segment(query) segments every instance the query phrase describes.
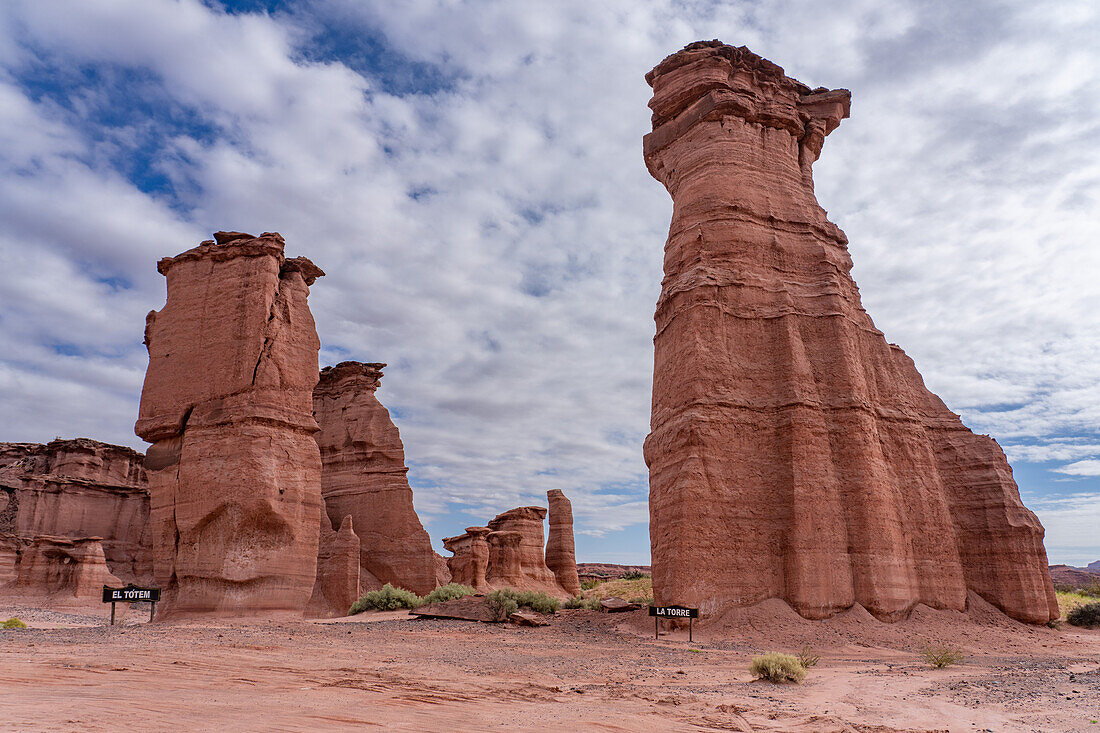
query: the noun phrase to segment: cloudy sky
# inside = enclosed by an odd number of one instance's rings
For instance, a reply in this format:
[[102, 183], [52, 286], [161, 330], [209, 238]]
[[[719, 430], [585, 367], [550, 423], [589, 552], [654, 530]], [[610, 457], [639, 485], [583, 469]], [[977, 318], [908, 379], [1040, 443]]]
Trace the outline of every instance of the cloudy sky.
[[648, 563], [647, 477], [640, 446], [648, 429], [653, 322], [671, 201], [643, 167], [640, 138], [649, 128], [647, 70], [689, 41], [715, 38], [752, 48], [809, 85], [852, 90], [852, 116], [829, 139], [815, 170], [817, 197], [848, 236], [865, 305], [881, 329], [912, 356], [930, 387], [976, 431], [997, 437], [1009, 456], [1026, 501], [1043, 519], [1051, 561], [1081, 564], [1100, 558], [1100, 274], [1100, 17], [1094, 2], [776, 2], [349, 0], [221, 3], [214, 0], [8, 0], [0, 15], [0, 441], [36, 441], [83, 436], [144, 448], [132, 431], [147, 358], [141, 343], [145, 314], [165, 302], [156, 260], [189, 249], [217, 229], [282, 232], [290, 255], [306, 255], [327, 271], [309, 298], [323, 339], [322, 364], [350, 359], [389, 362], [380, 395], [403, 433], [418, 509], [435, 540], [518, 504], [544, 503], [547, 488], [562, 488], [574, 500], [579, 560]]

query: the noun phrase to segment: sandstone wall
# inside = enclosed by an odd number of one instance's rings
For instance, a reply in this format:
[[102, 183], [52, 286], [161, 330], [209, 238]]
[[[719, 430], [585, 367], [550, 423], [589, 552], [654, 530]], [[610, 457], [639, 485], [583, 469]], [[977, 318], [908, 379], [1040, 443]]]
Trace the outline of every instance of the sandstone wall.
[[1038, 624], [1058, 616], [1037, 518], [1023, 506], [1004, 455], [990, 437], [973, 435], [925, 386], [913, 363], [899, 347], [887, 343], [861, 305], [844, 234], [828, 220], [813, 194], [812, 168], [826, 136], [850, 113], [847, 90], [809, 89], [748, 50], [703, 41], [669, 57], [646, 76], [653, 89], [653, 130], [643, 141], [647, 167], [673, 197], [674, 212], [665, 248], [663, 289], [657, 305], [652, 420], [644, 454], [650, 470], [651, 537], [656, 601], [699, 606], [706, 615], [775, 597], [787, 600], [805, 617], [825, 617], [859, 602], [881, 619], [899, 619], [917, 602], [940, 608], [963, 609], [969, 588], [1017, 619]]
[[333, 525], [350, 515], [359, 538], [364, 590], [377, 589], [387, 582], [423, 595], [449, 580], [449, 574], [432, 548], [430, 539], [415, 512], [400, 435], [387, 410], [378, 400], [376, 394], [385, 364], [344, 362], [322, 370], [314, 393], [313, 408], [320, 429], [316, 437], [322, 461], [322, 493], [328, 515]]
[[146, 528], [149, 510], [149, 498], [142, 454], [129, 448], [82, 438], [71, 440], [56, 440], [46, 445], [30, 443], [0, 443], [0, 583], [15, 579], [17, 557], [36, 537], [45, 536], [75, 540], [98, 537], [110, 572], [127, 582], [147, 583], [152, 581], [151, 548]]
[[323, 273], [306, 258], [285, 259], [283, 238], [277, 234], [250, 235], [219, 232], [212, 241], [157, 264], [167, 279], [167, 305], [148, 315], [145, 336], [150, 358], [135, 431], [151, 444], [146, 461], [150, 484], [155, 581], [165, 589], [164, 612], [220, 612], [303, 611], [315, 583], [321, 503], [321, 461], [314, 435], [318, 428], [312, 414], [313, 390], [317, 382], [319, 341], [307, 301], [310, 285]]

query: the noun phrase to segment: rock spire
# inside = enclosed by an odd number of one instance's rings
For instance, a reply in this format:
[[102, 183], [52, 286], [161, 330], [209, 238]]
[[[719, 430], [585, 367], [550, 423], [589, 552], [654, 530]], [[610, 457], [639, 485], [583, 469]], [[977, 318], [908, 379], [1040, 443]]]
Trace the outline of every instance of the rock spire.
[[783, 598], [805, 617], [821, 618], [860, 603], [882, 620], [899, 619], [916, 603], [962, 610], [970, 590], [1022, 622], [1042, 623], [1058, 616], [1039, 521], [1023, 506], [1005, 456], [991, 437], [975, 435], [925, 386], [911, 359], [884, 338], [861, 305], [843, 232], [828, 220], [813, 193], [812, 170], [825, 138], [849, 115], [849, 91], [810, 88], [786, 76], [780, 67], [746, 50], [711, 41], [691, 44], [658, 65], [646, 77], [652, 88], [653, 131], [643, 140], [646, 166], [671, 194], [675, 206], [664, 256], [664, 279], [657, 307], [651, 432], [644, 447], [649, 471], [654, 591], [657, 602], [699, 606], [705, 615], [771, 598]]
[[152, 444], [146, 455], [155, 582], [165, 589], [164, 612], [241, 614], [269, 611], [303, 611], [314, 587], [321, 506], [321, 464], [312, 409], [313, 390], [317, 382], [319, 341], [307, 301], [310, 285], [324, 273], [306, 258], [286, 259], [283, 238], [275, 232], [256, 237], [236, 232], [218, 232], [213, 240], [157, 264], [167, 279], [167, 305], [148, 315], [145, 334], [149, 360], [135, 433]]
[[363, 590], [374, 590], [387, 583], [423, 594], [448, 581], [445, 563], [432, 549], [430, 539], [415, 511], [401, 437], [387, 410], [376, 397], [385, 364], [347, 361], [322, 370], [313, 397], [313, 409], [320, 428], [316, 436], [322, 460], [321, 487], [327, 513], [333, 527], [339, 526], [345, 516], [352, 516], [355, 534], [359, 536]]

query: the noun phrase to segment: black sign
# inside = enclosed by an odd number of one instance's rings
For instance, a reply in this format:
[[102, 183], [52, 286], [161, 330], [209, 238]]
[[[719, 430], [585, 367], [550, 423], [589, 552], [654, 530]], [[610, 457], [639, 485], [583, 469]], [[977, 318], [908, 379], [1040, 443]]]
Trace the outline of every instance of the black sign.
[[682, 618], [689, 619], [698, 618], [699, 612], [697, 608], [690, 608], [679, 606], [649, 606], [649, 615], [653, 617], [666, 618]]
[[104, 585], [102, 599], [104, 603], [129, 602], [144, 602], [157, 603], [161, 598], [161, 588], [145, 588], [130, 584], [122, 588], [111, 588]]

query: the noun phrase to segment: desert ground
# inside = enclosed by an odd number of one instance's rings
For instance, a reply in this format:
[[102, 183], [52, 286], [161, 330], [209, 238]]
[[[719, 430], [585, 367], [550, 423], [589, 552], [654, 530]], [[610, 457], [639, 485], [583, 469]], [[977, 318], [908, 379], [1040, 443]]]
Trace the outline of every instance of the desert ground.
[[[858, 607], [828, 621], [807, 622], [777, 600], [696, 627], [693, 643], [685, 630], [671, 630], [656, 641], [645, 610], [619, 614], [564, 609], [543, 629], [411, 617], [405, 612], [377, 612], [329, 621], [270, 619], [147, 623], [147, 607], [134, 605], [116, 627], [106, 626], [106, 607], [65, 612], [0, 601], [0, 617], [20, 616], [31, 628], [0, 632], [0, 729], [21, 731], [150, 730], [344, 730], [360, 727], [384, 730], [832, 731], [885, 733], [895, 731], [1100, 731], [1100, 631], [1023, 626], [977, 601], [967, 615], [917, 607], [907, 621], [884, 625]], [[753, 680], [747, 669], [752, 655], [767, 651], [796, 651], [806, 644], [822, 657], [801, 685], [779, 685]], [[918, 654], [925, 642], [952, 644], [967, 653], [963, 664], [935, 671]]]

